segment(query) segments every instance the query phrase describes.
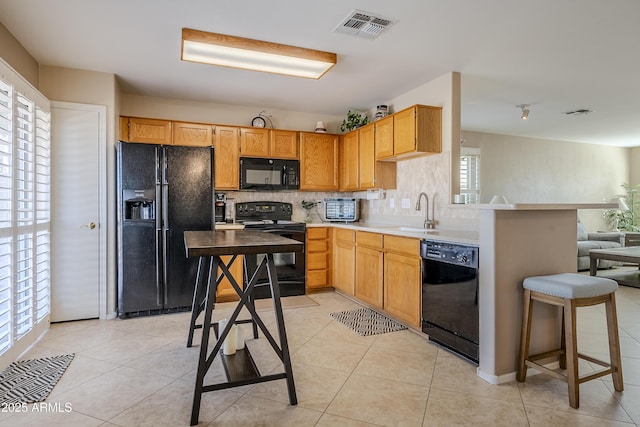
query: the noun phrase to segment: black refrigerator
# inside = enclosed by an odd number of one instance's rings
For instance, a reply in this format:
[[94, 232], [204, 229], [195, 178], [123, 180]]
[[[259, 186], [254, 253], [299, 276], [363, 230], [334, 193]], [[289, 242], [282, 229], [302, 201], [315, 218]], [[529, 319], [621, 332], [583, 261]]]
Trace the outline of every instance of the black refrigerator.
[[214, 216], [213, 149], [209, 147], [188, 147], [119, 142], [117, 148], [118, 242], [118, 315], [122, 318], [146, 314], [154, 314], [191, 308], [198, 259], [186, 259], [183, 234], [185, 230], [214, 230]]

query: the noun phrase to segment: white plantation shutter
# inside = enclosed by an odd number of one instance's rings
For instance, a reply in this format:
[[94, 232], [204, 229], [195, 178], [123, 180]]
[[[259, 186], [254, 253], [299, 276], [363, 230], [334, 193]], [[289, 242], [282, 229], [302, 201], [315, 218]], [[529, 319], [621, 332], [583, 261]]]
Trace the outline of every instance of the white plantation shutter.
[[477, 148], [461, 147], [460, 164], [460, 194], [465, 195], [467, 203], [479, 203], [480, 193], [480, 177], [479, 173], [480, 155], [480, 150]]
[[13, 89], [11, 85], [0, 77], [0, 355], [12, 346], [13, 340], [13, 287], [12, 260], [13, 246], [11, 229], [12, 223], [13, 161], [13, 101]]
[[16, 345], [21, 350], [28, 345], [27, 335], [35, 339], [33, 331], [40, 322], [48, 322], [50, 286], [50, 123], [49, 102], [0, 59], [0, 356], [6, 353], [10, 356]]

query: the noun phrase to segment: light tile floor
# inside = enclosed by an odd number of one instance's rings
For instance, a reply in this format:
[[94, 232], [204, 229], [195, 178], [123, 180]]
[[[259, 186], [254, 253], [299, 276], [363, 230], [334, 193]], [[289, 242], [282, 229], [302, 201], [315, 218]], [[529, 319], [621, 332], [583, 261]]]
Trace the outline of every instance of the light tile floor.
[[[529, 377], [526, 383], [491, 385], [478, 378], [474, 366], [425, 340], [422, 336], [408, 330], [361, 338], [330, 317], [328, 313], [357, 307], [355, 303], [335, 293], [316, 294], [311, 296], [319, 306], [284, 310], [299, 404], [290, 407], [284, 380], [203, 394], [199, 425], [224, 426], [394, 426], [471, 425], [475, 426], [640, 425], [640, 289], [621, 287], [617, 296], [625, 392], [614, 393], [610, 377], [582, 384], [579, 410], [569, 408], [566, 383], [541, 375]], [[50, 330], [24, 358], [35, 358], [73, 352], [77, 355], [47, 401], [62, 408], [69, 403], [71, 410], [18, 413], [0, 413], [0, 424], [14, 427], [52, 425], [75, 426], [188, 426], [189, 422], [199, 347], [185, 348], [189, 314], [182, 313], [125, 320], [93, 320], [52, 325]], [[606, 326], [603, 306], [579, 309], [579, 346], [581, 351], [606, 358]], [[248, 342], [262, 373], [281, 369], [275, 354], [269, 350], [263, 339]], [[235, 304], [217, 304], [215, 318], [228, 317]], [[223, 375], [220, 364], [216, 363], [206, 379], [209, 383], [219, 381]], [[268, 327], [274, 328], [273, 313], [262, 313]], [[588, 372], [593, 366], [583, 362], [581, 372]]]

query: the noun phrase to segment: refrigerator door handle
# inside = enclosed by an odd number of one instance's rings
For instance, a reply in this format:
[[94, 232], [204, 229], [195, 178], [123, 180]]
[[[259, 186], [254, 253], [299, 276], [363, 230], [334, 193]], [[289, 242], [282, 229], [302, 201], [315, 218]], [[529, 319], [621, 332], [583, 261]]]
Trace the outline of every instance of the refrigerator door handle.
[[163, 302], [161, 298], [161, 286], [164, 282], [164, 262], [162, 262], [161, 245], [163, 246], [162, 237], [162, 230], [156, 228], [156, 298], [156, 302], [158, 306], [163, 306]]
[[168, 234], [169, 230], [165, 228], [163, 231], [163, 261], [164, 259], [163, 268], [163, 293], [158, 292], [158, 300], [161, 301], [163, 306], [167, 304], [168, 294], [168, 276], [169, 254], [168, 247], [169, 243], [168, 238], [169, 238]]

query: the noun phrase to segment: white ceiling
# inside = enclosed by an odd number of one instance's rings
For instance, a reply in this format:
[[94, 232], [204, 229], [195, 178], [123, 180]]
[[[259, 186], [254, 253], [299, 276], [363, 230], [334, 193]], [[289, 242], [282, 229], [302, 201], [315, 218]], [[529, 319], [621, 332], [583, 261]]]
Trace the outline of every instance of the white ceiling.
[[[371, 108], [452, 70], [462, 75], [462, 130], [466, 130], [621, 146], [640, 146], [640, 2], [636, 0], [383, 0], [325, 0], [312, 2], [297, 0], [102, 0], [0, 0], [0, 20], [40, 64], [116, 73], [126, 93], [289, 110], [342, 115], [350, 108]], [[339, 63], [319, 81], [180, 62], [180, 34], [185, 27], [335, 52]], [[331, 32], [338, 23], [355, 8], [397, 19], [397, 23], [374, 41]], [[566, 116], [561, 113], [581, 108], [596, 110], [588, 116]], [[530, 104], [530, 119], [522, 122], [517, 104]]]

